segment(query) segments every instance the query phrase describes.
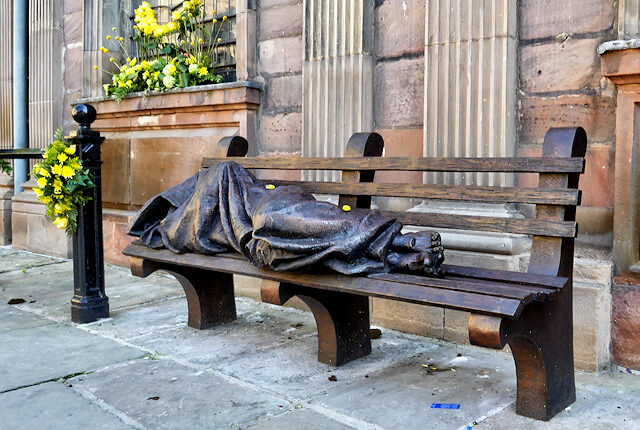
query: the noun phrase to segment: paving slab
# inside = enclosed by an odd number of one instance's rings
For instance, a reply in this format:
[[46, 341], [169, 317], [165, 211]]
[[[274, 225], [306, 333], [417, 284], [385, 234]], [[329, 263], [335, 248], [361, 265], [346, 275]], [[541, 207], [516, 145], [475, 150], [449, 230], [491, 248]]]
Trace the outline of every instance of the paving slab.
[[[334, 389], [311, 402], [386, 429], [402, 428], [407, 429], [457, 429], [466, 425], [472, 425], [473, 421], [497, 408], [503, 408], [515, 401], [515, 367], [510, 357], [503, 353], [486, 353], [480, 349], [442, 343], [428, 352], [385, 369], [353, 384]], [[431, 404], [460, 404], [460, 409], [433, 409]]]
[[69, 380], [75, 389], [85, 390], [148, 428], [159, 429], [204, 429], [243, 428], [269, 419], [293, 408], [292, 404], [271, 395], [249, 387], [233, 383], [219, 376], [189, 368], [168, 360], [138, 360], [132, 364], [77, 377]]
[[586, 428], [602, 430], [628, 430], [640, 428], [640, 376], [619, 372], [599, 375], [580, 373], [576, 374], [576, 402], [568, 408], [557, 415], [550, 422], [543, 422], [523, 417], [515, 414], [515, 404], [475, 426], [473, 430], [510, 430], [515, 428], [534, 429], [574, 430], [580, 428]]
[[0, 332], [0, 362], [6, 370], [0, 380], [0, 391], [26, 386], [66, 376], [72, 374], [92, 371], [110, 364], [126, 361], [146, 354], [136, 348], [132, 348], [87, 332], [68, 325], [49, 322], [35, 327]]
[[48, 321], [31, 313], [21, 310], [14, 305], [8, 305], [0, 302], [0, 315], [2, 316], [0, 319], [0, 333], [5, 332], [25, 329], [48, 324], [50, 323]]
[[[0, 299], [23, 298], [29, 302], [19, 306], [26, 309], [64, 321], [70, 321], [70, 302], [73, 295], [73, 269], [72, 262], [67, 261], [59, 264], [30, 268], [24, 274], [20, 271], [0, 274]], [[105, 288], [109, 301], [111, 311], [183, 294], [183, 289], [175, 279], [167, 276], [152, 275], [144, 279], [132, 277], [128, 270], [108, 265], [105, 268]]]
[[322, 415], [306, 409], [295, 409], [272, 419], [268, 421], [257, 424], [248, 428], [252, 430], [272, 430], [293, 429], [316, 430], [345, 430], [354, 429], [355, 427], [349, 426]]
[[66, 260], [46, 256], [18, 251], [7, 247], [0, 248], [0, 273], [15, 271], [20, 271], [24, 269], [32, 267], [59, 263]]
[[85, 430], [89, 428], [93, 430], [124, 430], [133, 428], [122, 422], [120, 418], [111, 414], [75, 392], [70, 388], [60, 383], [52, 382], [0, 394], [0, 430], [30, 430], [37, 429], [60, 430]]
[[[242, 344], [237, 338], [247, 333], [253, 333], [263, 346], [293, 337], [315, 333], [315, 322], [310, 313], [301, 311], [291, 312], [278, 307], [241, 298], [236, 299], [237, 318], [234, 322], [203, 330], [198, 330], [187, 326], [188, 312], [186, 297], [176, 297], [153, 303], [111, 312], [111, 319], [92, 323], [93, 330], [147, 347], [152, 347], [163, 353], [194, 359], [187, 351], [200, 344], [205, 353], [204, 357], [209, 356], [209, 352], [221, 349], [221, 342], [228, 343], [232, 340], [224, 338], [232, 337], [235, 343]], [[211, 336], [218, 336], [210, 344]], [[268, 333], [273, 333], [269, 338]]]
[[[233, 322], [202, 330], [197, 330], [187, 326], [186, 323], [177, 324], [175, 328], [156, 332], [129, 339], [131, 343], [197, 364], [213, 367], [228, 361], [234, 362], [262, 350], [274, 348], [279, 349], [286, 344], [316, 333], [315, 321], [310, 313], [239, 299], [236, 301], [238, 318]], [[140, 325], [145, 323], [140, 320]]]
[[[292, 340], [272, 348], [229, 360], [215, 367], [216, 369], [240, 379], [250, 381], [275, 392], [303, 399], [319, 395], [337, 387], [365, 381], [367, 376], [400, 361], [428, 352], [437, 347], [431, 343], [422, 341], [417, 338], [390, 331], [384, 331], [382, 338], [372, 341], [372, 354], [338, 367], [330, 366], [317, 361], [317, 336], [313, 336]], [[336, 381], [328, 380], [332, 375], [336, 377]]]

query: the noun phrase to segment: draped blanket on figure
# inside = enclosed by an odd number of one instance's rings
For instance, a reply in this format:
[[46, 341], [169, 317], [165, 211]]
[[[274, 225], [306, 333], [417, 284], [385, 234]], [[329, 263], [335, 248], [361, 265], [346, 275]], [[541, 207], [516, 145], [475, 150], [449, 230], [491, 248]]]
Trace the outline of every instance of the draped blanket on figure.
[[[332, 204], [315, 200], [312, 195], [295, 186], [268, 187], [237, 163], [229, 161], [199, 172], [184, 182], [152, 198], [143, 206], [130, 226], [129, 234], [140, 237], [141, 243], [152, 248], [166, 248], [177, 253], [189, 252], [212, 255], [234, 250], [242, 254], [255, 265], [269, 267], [276, 270], [316, 270], [325, 267], [344, 274], [354, 274], [384, 272], [391, 270], [389, 253], [396, 255], [392, 243], [408, 242], [399, 240], [402, 224], [374, 210], [354, 208], [348, 212]], [[428, 263], [432, 266], [441, 262], [441, 258], [432, 258]]]

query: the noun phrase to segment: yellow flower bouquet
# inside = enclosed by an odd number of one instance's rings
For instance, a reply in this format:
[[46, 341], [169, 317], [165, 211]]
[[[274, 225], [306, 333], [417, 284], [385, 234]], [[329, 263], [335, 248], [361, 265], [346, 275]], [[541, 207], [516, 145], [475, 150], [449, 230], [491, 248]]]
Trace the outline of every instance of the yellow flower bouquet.
[[11, 165], [8, 161], [4, 159], [0, 159], [0, 172], [2, 172], [10, 176], [13, 170]]
[[76, 145], [64, 137], [62, 129], [55, 132], [54, 142], [50, 144], [44, 154], [43, 161], [33, 167], [33, 175], [37, 183], [33, 190], [39, 200], [47, 205], [47, 214], [57, 227], [66, 231], [69, 236], [73, 235], [77, 229], [78, 206], [85, 204], [92, 199], [84, 192], [95, 186], [90, 171], [83, 168], [81, 160], [78, 156]]
[[[107, 47], [101, 47], [102, 52], [110, 56], [110, 61], [118, 67], [118, 73], [112, 74], [112, 83], [104, 85], [106, 94], [113, 97], [119, 102], [128, 94], [135, 92], [163, 91], [197, 85], [223, 82], [223, 76], [216, 74], [215, 54], [217, 46], [222, 40], [219, 36], [227, 16], [223, 16], [220, 20], [215, 17], [217, 11], [213, 11], [214, 18], [208, 20], [203, 0], [183, 1], [182, 9], [173, 12], [171, 21], [165, 24], [158, 23], [154, 9], [145, 0], [135, 12], [134, 39], [138, 56], [132, 58], [124, 44], [125, 38], [117, 34], [105, 36], [108, 41], [116, 40], [127, 58], [121, 65]], [[112, 31], [118, 32], [115, 26]]]

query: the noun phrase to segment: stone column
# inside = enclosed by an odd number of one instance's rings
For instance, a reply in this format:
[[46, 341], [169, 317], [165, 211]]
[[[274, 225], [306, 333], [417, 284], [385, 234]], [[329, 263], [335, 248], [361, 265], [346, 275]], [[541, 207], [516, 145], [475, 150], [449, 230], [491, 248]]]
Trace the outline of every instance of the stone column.
[[61, 126], [63, 113], [63, 87], [60, 83], [63, 81], [61, 61], [63, 57], [63, 17], [62, 2], [51, 0], [29, 0], [29, 117], [30, 121], [29, 132], [29, 148], [44, 148], [51, 142], [55, 129]]
[[[11, 61], [3, 61], [0, 65], [0, 148], [9, 149], [13, 147], [13, 135], [12, 130], [13, 126], [12, 105], [13, 101], [12, 80], [13, 75], [12, 70], [13, 66]], [[12, 32], [13, 0], [0, 0], [0, 56], [5, 59], [11, 59], [13, 54], [12, 46], [13, 42]]]
[[[425, 44], [424, 153], [425, 157], [514, 157], [517, 125], [517, 111], [516, 94], [518, 76], [517, 69], [517, 2], [513, 0], [454, 0], [447, 2], [428, 0], [426, 9]], [[490, 267], [517, 271], [523, 263], [520, 256], [529, 244], [527, 238], [481, 232], [460, 232], [450, 231], [443, 234], [443, 243], [446, 249], [463, 251], [450, 253], [449, 260], [467, 264], [468, 252], [474, 252], [473, 261], [481, 261]], [[410, 210], [433, 213], [471, 214], [498, 217], [523, 217], [512, 205], [502, 205], [467, 203], [452, 203], [444, 201], [423, 203]], [[426, 173], [425, 182], [476, 185], [511, 185], [513, 176], [491, 173], [461, 174]]]
[[614, 280], [616, 285], [613, 289], [612, 348], [614, 359], [617, 363], [629, 367], [640, 368], [640, 195], [640, 96], [640, 39], [632, 39], [607, 42], [598, 47], [602, 60], [602, 74], [613, 82], [617, 88], [615, 178], [614, 237], [613, 250], [616, 276]]
[[[373, 16], [374, 0], [344, 0], [339, 2], [327, 0], [314, 1], [304, 0], [304, 27], [303, 36], [304, 54], [303, 77], [303, 114], [302, 151], [304, 157], [342, 157], [348, 140], [353, 133], [373, 130]], [[310, 179], [319, 180], [339, 180], [339, 172], [308, 172]]]
[[0, 245], [7, 245], [11, 244], [12, 237], [11, 222], [11, 214], [12, 198], [14, 194], [13, 178], [1, 172], [0, 177]]
[[[445, 2], [438, 0], [428, 0], [426, 10], [425, 61], [424, 142], [424, 155], [430, 157], [501, 157], [514, 156], [517, 125], [517, 6], [516, 0], [453, 0]], [[512, 178], [497, 174], [440, 174], [427, 174], [430, 180], [448, 183], [478, 185], [507, 184]]]
[[256, 69], [257, 63], [256, 50], [257, 46], [256, 25], [256, 9], [255, 0], [238, 0], [236, 7], [236, 23], [237, 27], [236, 36], [236, 75], [238, 80], [249, 80], [255, 78], [257, 73]]
[[640, 0], [619, 0], [618, 11], [618, 37], [621, 39], [628, 39], [640, 37]]
[[[126, 37], [130, 23], [125, 11], [132, 10], [131, 0], [120, 1], [116, 0], [84, 0], [84, 37], [83, 42], [84, 46], [83, 57], [83, 96], [88, 97], [102, 96], [104, 92], [102, 87], [103, 83], [110, 82], [111, 78], [107, 71], [114, 71], [116, 67], [109, 62], [109, 58], [100, 51], [100, 47], [104, 46], [111, 50], [118, 59], [123, 55], [118, 51], [121, 49], [115, 40], [107, 41], [105, 38], [107, 34], [113, 34], [111, 28], [116, 26], [118, 35]], [[100, 70], [93, 69], [96, 64]]]

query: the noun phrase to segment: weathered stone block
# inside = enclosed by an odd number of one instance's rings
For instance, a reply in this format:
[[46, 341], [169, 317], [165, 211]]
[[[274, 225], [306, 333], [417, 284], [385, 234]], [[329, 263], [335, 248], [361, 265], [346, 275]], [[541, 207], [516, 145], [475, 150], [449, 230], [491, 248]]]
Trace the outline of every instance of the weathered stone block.
[[[81, 42], [83, 37], [84, 21], [84, 16], [81, 8], [80, 10], [69, 13], [65, 13], [64, 18], [63, 24], [64, 32], [64, 41], [67, 46], [72, 43]], [[68, 68], [68, 63], [64, 65]]]
[[264, 74], [285, 74], [283, 73], [298, 74], [302, 72], [302, 61], [303, 57], [302, 40], [302, 36], [296, 36], [284, 38], [272, 39], [259, 42], [258, 46], [259, 54], [259, 71]]
[[521, 89], [528, 93], [575, 90], [599, 86], [600, 77], [599, 61], [596, 49], [603, 39], [595, 38], [593, 39], [569, 39], [560, 43], [556, 42], [528, 45], [520, 48], [519, 62]]
[[259, 29], [258, 36], [259, 40], [263, 40], [300, 35], [302, 34], [303, 18], [303, 10], [302, 3], [295, 3], [291, 4], [285, 4], [266, 9], [262, 8], [259, 9]]
[[[585, 158], [585, 171], [580, 177], [580, 182], [579, 187], [582, 191], [582, 206], [601, 207], [612, 207], [614, 204], [614, 190], [612, 186], [614, 179], [615, 149], [608, 145], [595, 144], [588, 146]], [[525, 187], [538, 187], [538, 174], [532, 173], [518, 174], [518, 185]], [[540, 145], [518, 148], [518, 156], [523, 157], [540, 157], [542, 153], [542, 148]]]
[[276, 6], [279, 6], [291, 4], [302, 4], [302, 0], [260, 0], [259, 8], [261, 9], [265, 9]]
[[221, 136], [194, 136], [190, 137], [142, 138], [131, 139], [131, 180], [130, 199], [132, 204], [142, 205], [151, 197], [187, 179], [198, 171], [203, 157], [212, 154], [216, 144]]
[[444, 328], [443, 332], [445, 340], [463, 344], [469, 344], [468, 325], [470, 312], [467, 312], [449, 309], [444, 309]]
[[255, 300], [261, 301], [260, 287], [261, 283], [261, 279], [251, 277], [238, 275], [234, 275], [233, 279], [234, 285], [234, 291], [237, 296], [242, 296], [251, 298]]
[[301, 108], [303, 99], [302, 90], [303, 83], [301, 74], [297, 74], [271, 78], [265, 84], [265, 100], [264, 109], [269, 112], [294, 108]]
[[583, 370], [596, 371], [602, 370], [610, 364], [609, 346], [611, 341], [610, 333], [611, 329], [611, 297], [608, 286], [576, 282], [574, 286], [574, 309], [573, 313], [574, 321], [573, 325], [574, 331], [574, 358], [576, 367]]
[[11, 244], [12, 232], [11, 222], [13, 189], [13, 180], [11, 176], [2, 173], [0, 176], [0, 245], [7, 245]]
[[259, 149], [259, 153], [272, 152], [284, 152], [289, 153], [301, 151], [301, 145], [302, 115], [299, 111], [286, 114], [280, 114], [273, 116], [263, 115], [259, 133], [262, 137]]
[[562, 33], [574, 34], [583, 33], [593, 33], [609, 29], [613, 26], [617, 13], [617, 6], [615, 2], [598, 0], [569, 0], [561, 2], [550, 0], [524, 0], [519, 2], [520, 24], [519, 32], [522, 40], [539, 38], [554, 37]]
[[74, 12], [82, 11], [84, 3], [83, 0], [64, 0], [63, 6], [64, 8], [64, 13], [66, 14], [70, 14]]
[[128, 267], [130, 263], [129, 257], [123, 255], [122, 250], [136, 238], [126, 234], [129, 224], [136, 212], [120, 210], [108, 209], [104, 209], [103, 214], [104, 258], [106, 262], [124, 267]]
[[374, 39], [376, 56], [379, 58], [399, 56], [410, 53], [423, 53], [425, 41], [425, 0], [418, 0], [410, 2], [403, 0], [387, 0], [375, 8], [375, 34]]
[[69, 49], [65, 51], [64, 57], [65, 61], [64, 80], [65, 90], [70, 91], [82, 91], [82, 80], [78, 78], [83, 72], [83, 52], [81, 47], [77, 48]]
[[443, 332], [444, 310], [441, 308], [424, 306], [415, 304], [383, 299], [373, 298], [371, 302], [371, 316], [373, 324], [405, 332], [441, 339], [443, 338]]
[[615, 140], [616, 109], [614, 100], [593, 95], [566, 95], [557, 97], [528, 97], [522, 100], [520, 109], [522, 117], [521, 124], [521, 142], [526, 144], [535, 143], [542, 143], [547, 130], [551, 127], [574, 126], [582, 126], [586, 131], [590, 144], [597, 143], [609, 143]]
[[103, 163], [102, 167], [103, 187], [103, 201], [113, 203], [121, 203], [128, 204], [130, 201], [130, 183], [131, 179], [130, 168], [130, 153], [131, 147], [129, 139], [106, 139], [102, 147], [102, 157]]
[[580, 188], [582, 191], [582, 205], [586, 206], [601, 207], [612, 207], [614, 204], [614, 182], [615, 150], [612, 146], [598, 145], [590, 145], [586, 153], [585, 170], [584, 174], [580, 178]]
[[[396, 128], [392, 129], [380, 129], [376, 130], [384, 139], [385, 157], [406, 157], [419, 158], [423, 156], [423, 137], [424, 133], [422, 128]], [[407, 183], [422, 184], [422, 172], [402, 172], [382, 171], [375, 174], [375, 182], [386, 183]]]
[[421, 57], [378, 63], [375, 68], [374, 73], [376, 101], [374, 105], [374, 122], [378, 128], [394, 128], [416, 126], [422, 126], [423, 122], [424, 102], [424, 61]]
[[640, 287], [632, 286], [615, 286], [612, 290], [613, 317], [612, 320], [612, 352], [615, 364], [640, 370]]

